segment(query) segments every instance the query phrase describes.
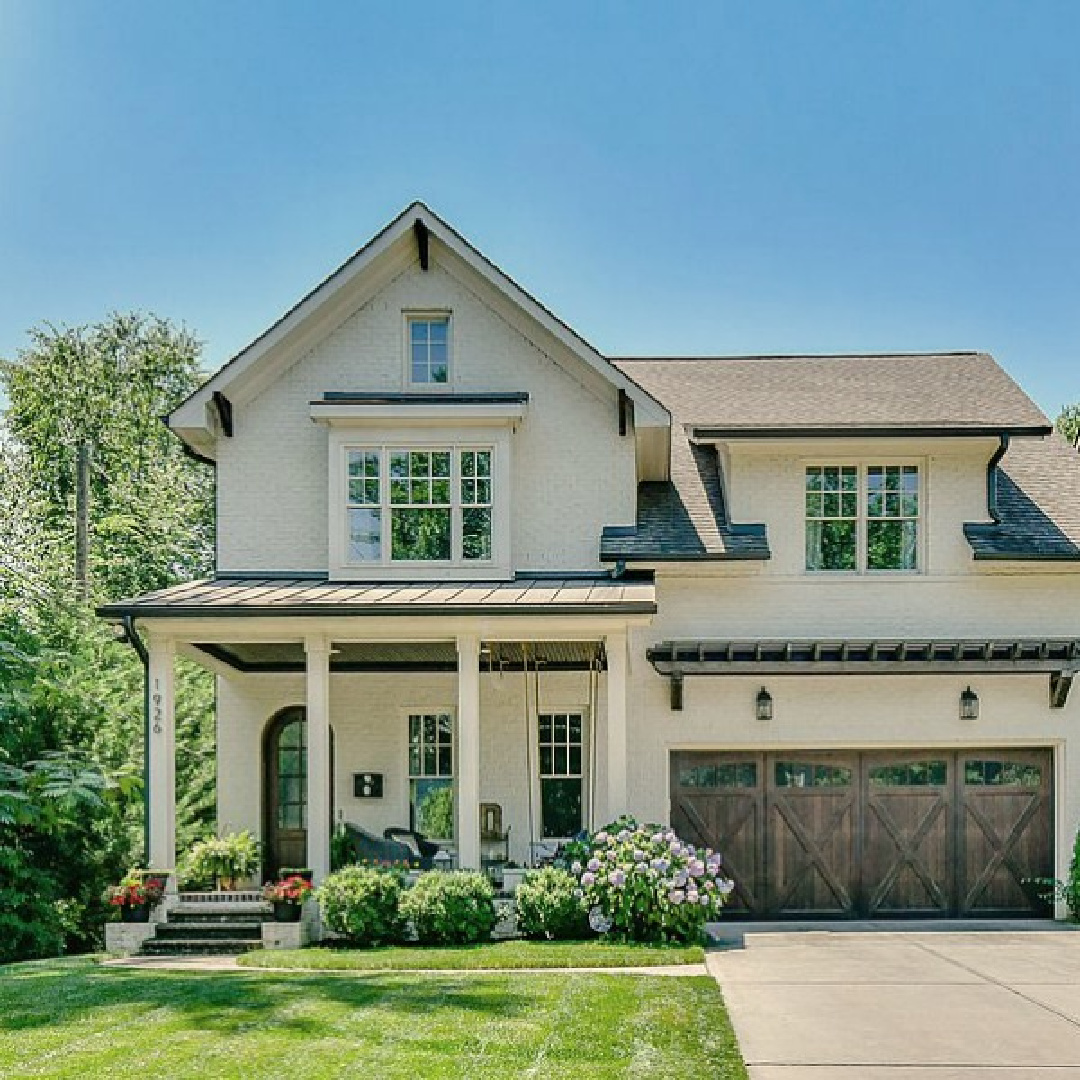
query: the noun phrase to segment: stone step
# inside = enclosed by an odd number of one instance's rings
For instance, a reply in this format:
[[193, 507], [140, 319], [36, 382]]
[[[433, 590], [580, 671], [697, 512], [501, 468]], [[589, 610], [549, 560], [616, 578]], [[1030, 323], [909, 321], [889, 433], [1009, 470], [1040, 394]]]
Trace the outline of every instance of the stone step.
[[253, 950], [261, 947], [261, 941], [257, 939], [219, 939], [209, 940], [187, 939], [163, 939], [155, 937], [144, 942], [141, 951], [143, 955], [159, 956], [178, 955], [230, 955]]
[[261, 940], [261, 923], [223, 923], [198, 925], [163, 923], [156, 927], [156, 939], [161, 940]]
[[268, 920], [271, 914], [269, 911], [240, 911], [218, 912], [192, 911], [175, 909], [168, 913], [167, 921], [171, 925], [200, 926], [231, 925], [258, 925], [263, 921]]

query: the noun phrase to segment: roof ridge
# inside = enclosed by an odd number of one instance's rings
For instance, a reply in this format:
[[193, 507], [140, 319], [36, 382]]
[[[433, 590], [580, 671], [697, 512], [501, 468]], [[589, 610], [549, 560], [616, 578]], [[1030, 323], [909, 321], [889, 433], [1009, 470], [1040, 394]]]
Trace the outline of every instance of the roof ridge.
[[676, 355], [668, 356], [606, 356], [609, 361], [618, 363], [629, 362], [687, 362], [749, 360], [783, 360], [862, 359], [913, 357], [928, 358], [932, 357], [993, 356], [984, 350], [954, 350], [946, 351], [859, 352], [847, 353], [810, 353], [788, 354], [777, 353], [755, 354], [714, 354], [695, 356]]

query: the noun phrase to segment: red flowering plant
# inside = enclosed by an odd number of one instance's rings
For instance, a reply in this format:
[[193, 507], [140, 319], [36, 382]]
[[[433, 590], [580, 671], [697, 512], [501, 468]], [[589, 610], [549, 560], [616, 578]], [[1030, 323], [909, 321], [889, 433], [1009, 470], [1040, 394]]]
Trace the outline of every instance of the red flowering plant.
[[146, 876], [136, 872], [129, 872], [118, 885], [108, 886], [103, 896], [105, 903], [116, 908], [135, 908], [154, 905], [162, 901], [165, 890], [165, 883], [163, 877]]
[[314, 885], [304, 877], [299, 875], [291, 875], [276, 882], [266, 884], [263, 889], [263, 896], [265, 900], [275, 903], [303, 904], [314, 891]]

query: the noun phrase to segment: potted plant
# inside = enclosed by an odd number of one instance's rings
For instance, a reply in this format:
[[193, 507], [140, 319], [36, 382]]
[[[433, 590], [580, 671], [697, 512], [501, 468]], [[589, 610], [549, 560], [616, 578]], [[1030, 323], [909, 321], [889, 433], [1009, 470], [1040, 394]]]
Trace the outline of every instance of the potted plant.
[[310, 880], [296, 873], [275, 882], [266, 884], [263, 890], [263, 898], [273, 904], [275, 922], [296, 922], [300, 920], [303, 904], [314, 891], [314, 887]]
[[238, 889], [242, 881], [255, 875], [259, 867], [259, 843], [249, 830], [237, 833], [231, 833], [218, 837], [210, 837], [193, 845], [186, 860], [185, 875], [188, 880], [203, 883], [212, 883], [218, 890], [231, 891]]
[[132, 923], [148, 923], [152, 907], [161, 901], [164, 895], [164, 878], [146, 876], [133, 870], [127, 874], [118, 885], [109, 886], [106, 890], [103, 899], [111, 907], [118, 910], [121, 922]]

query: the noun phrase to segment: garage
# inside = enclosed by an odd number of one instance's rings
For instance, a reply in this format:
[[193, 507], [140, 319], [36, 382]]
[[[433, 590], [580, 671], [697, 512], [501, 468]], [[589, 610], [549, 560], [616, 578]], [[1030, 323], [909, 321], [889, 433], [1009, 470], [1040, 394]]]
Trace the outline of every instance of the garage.
[[720, 851], [735, 886], [730, 912], [755, 917], [1015, 917], [1049, 913], [1027, 879], [1053, 876], [1053, 762], [1051, 749], [999, 749], [900, 751], [785, 751], [781, 753], [674, 751], [671, 755], [671, 824], [686, 840]]

